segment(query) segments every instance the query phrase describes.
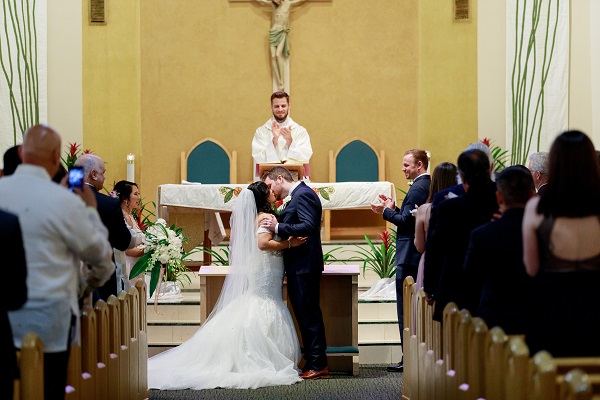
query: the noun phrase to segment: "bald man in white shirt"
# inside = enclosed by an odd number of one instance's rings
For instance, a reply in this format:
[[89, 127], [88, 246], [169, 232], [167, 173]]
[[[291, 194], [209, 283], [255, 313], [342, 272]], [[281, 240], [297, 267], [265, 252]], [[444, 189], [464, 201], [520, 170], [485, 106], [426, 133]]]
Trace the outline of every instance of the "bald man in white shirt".
[[92, 266], [85, 278], [89, 287], [97, 287], [103, 285], [113, 272], [115, 267], [111, 259], [112, 249], [108, 241], [108, 233], [97, 213], [95, 195], [87, 185], [71, 192], [64, 187], [51, 181], [60, 166], [61, 137], [49, 126], [38, 125], [30, 128], [25, 134], [21, 152], [23, 162], [11, 176], [0, 179], [0, 207], [18, 216], [21, 226], [27, 263], [28, 300], [20, 310], [10, 312], [9, 316], [14, 336], [15, 347], [20, 348], [22, 337], [28, 332], [34, 332], [40, 337], [44, 347], [44, 383], [45, 399], [64, 399], [71, 329], [78, 326], [79, 305], [77, 296], [81, 260]]

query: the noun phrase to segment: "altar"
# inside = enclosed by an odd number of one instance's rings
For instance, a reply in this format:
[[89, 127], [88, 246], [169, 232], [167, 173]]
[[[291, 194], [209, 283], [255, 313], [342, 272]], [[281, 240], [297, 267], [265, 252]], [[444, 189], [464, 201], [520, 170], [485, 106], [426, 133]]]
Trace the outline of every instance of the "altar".
[[[157, 216], [180, 226], [186, 226], [184, 230], [192, 245], [196, 245], [202, 241], [204, 236], [205, 224], [209, 219], [205, 217], [205, 213], [218, 212], [232, 212], [238, 194], [249, 184], [163, 184], [158, 187], [157, 194]], [[331, 216], [330, 212], [334, 210], [369, 210], [371, 202], [376, 201], [380, 194], [385, 194], [395, 199], [395, 186], [390, 182], [380, 181], [378, 182], [350, 182], [326, 183], [306, 182], [308, 186], [312, 188], [318, 196], [324, 211], [322, 233], [322, 240], [330, 240], [332, 236]], [[185, 214], [185, 216], [179, 216], [182, 222], [171, 220], [171, 217], [179, 214]], [[382, 225], [376, 229], [384, 230], [386, 226], [381, 217], [377, 216]], [[348, 226], [343, 229], [354, 229]], [[198, 231], [202, 226], [202, 232]]]
[[[328, 364], [331, 371], [349, 373], [357, 376], [359, 372], [358, 332], [358, 285], [359, 265], [325, 265], [321, 281], [320, 303], [326, 332]], [[199, 271], [200, 281], [200, 322], [204, 323], [216, 303], [229, 268], [225, 266], [202, 266]], [[294, 316], [291, 306], [287, 301], [287, 290], [286, 281], [284, 277], [283, 292], [283, 299]], [[300, 342], [301, 336], [295, 318], [293, 319]]]

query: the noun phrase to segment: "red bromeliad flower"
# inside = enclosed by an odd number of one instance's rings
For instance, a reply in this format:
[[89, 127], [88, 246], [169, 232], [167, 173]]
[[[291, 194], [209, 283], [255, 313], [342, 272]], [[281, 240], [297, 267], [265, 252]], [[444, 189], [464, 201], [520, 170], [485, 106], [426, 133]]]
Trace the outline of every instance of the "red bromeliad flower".
[[138, 225], [141, 230], [145, 232], [148, 227], [149, 226], [142, 221], [141, 211], [140, 213], [136, 212], [135, 214], [135, 218]]
[[75, 157], [77, 154], [81, 145], [74, 142], [73, 143], [69, 143], [69, 154], [71, 157]]
[[86, 149], [82, 151], [81, 148], [82, 145], [75, 142], [71, 143], [68, 143], [66, 155], [61, 157], [61, 161], [63, 162], [66, 169], [70, 169], [75, 163], [80, 155], [85, 154], [91, 154], [93, 153], [91, 149]]
[[380, 240], [384, 243], [386, 250], [390, 247], [391, 244], [390, 239], [390, 232], [388, 232], [387, 230], [377, 235]]
[[481, 142], [487, 146], [488, 147], [492, 146], [491, 145], [491, 139], [487, 138], [483, 138], [482, 140], [481, 138]]

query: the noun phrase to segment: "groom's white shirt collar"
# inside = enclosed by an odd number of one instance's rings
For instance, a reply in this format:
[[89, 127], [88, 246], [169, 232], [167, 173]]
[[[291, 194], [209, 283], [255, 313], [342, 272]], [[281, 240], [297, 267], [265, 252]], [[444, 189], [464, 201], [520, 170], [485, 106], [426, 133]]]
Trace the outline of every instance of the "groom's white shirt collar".
[[300, 185], [301, 181], [296, 181], [292, 187], [291, 187], [289, 192], [288, 195], [288, 196], [292, 196], [291, 195], [296, 188]]

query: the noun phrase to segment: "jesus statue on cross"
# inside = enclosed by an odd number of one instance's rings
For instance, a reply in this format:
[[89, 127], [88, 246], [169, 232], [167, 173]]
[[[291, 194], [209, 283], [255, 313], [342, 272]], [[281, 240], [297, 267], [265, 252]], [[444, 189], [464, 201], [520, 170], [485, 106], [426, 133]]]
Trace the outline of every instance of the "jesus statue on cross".
[[289, 42], [290, 20], [290, 12], [293, 5], [307, 0], [255, 0], [267, 4], [271, 4], [274, 8], [272, 16], [272, 25], [269, 31], [269, 38], [271, 57], [271, 62], [274, 78], [276, 82], [278, 90], [285, 90], [285, 64], [289, 56], [290, 50]]

